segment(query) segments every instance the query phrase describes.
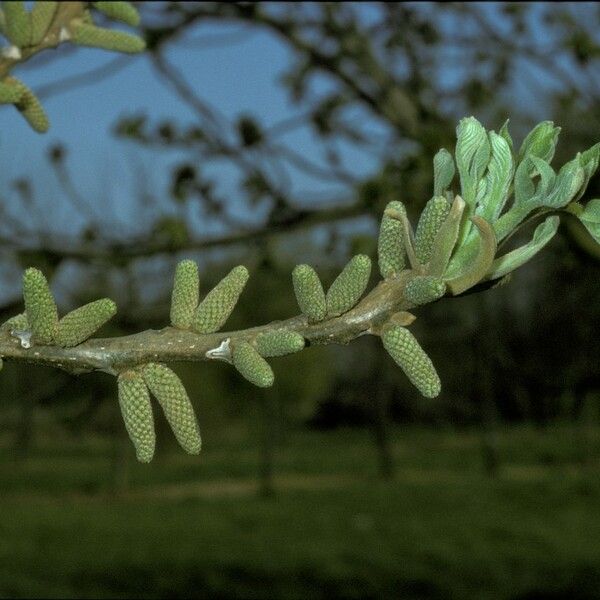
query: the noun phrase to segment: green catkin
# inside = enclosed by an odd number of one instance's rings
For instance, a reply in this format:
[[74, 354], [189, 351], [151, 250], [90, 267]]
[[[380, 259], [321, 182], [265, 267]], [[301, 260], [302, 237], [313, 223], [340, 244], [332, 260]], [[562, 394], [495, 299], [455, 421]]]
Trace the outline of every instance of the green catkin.
[[191, 325], [199, 300], [199, 276], [197, 264], [191, 260], [183, 260], [177, 266], [175, 275], [172, 295], [170, 315], [171, 323], [174, 327], [182, 329], [189, 329]]
[[35, 2], [30, 14], [31, 20], [31, 36], [30, 41], [31, 45], [37, 45], [42, 41], [51, 25], [55, 15], [58, 6], [58, 2], [52, 1], [41, 1], [39, 0]]
[[35, 341], [42, 344], [51, 344], [54, 340], [58, 324], [58, 314], [57, 307], [45, 277], [38, 269], [30, 268], [24, 272], [23, 279], [23, 293], [25, 306], [25, 310], [33, 335]]
[[443, 196], [433, 196], [428, 202], [423, 210], [417, 226], [415, 237], [415, 250], [417, 258], [421, 264], [425, 264], [430, 260], [435, 239], [441, 227], [450, 211], [450, 205]]
[[233, 310], [247, 282], [249, 276], [248, 271], [245, 266], [237, 266], [207, 294], [203, 301], [200, 303], [195, 312], [192, 323], [192, 329], [199, 333], [212, 333], [218, 331], [224, 324]]
[[129, 436], [135, 447], [137, 459], [146, 464], [152, 460], [155, 449], [155, 435], [154, 422], [149, 392], [142, 376], [138, 371], [125, 371], [118, 376], [118, 394], [120, 407], [125, 426]]
[[22, 89], [14, 85], [8, 84], [9, 83], [0, 82], [0, 104], [16, 104], [20, 99], [23, 93]]
[[133, 27], [139, 26], [140, 16], [136, 8], [131, 3], [123, 1], [102, 1], [100, 2], [94, 2], [93, 6], [98, 10], [110, 18], [116, 20], [120, 21]]
[[180, 446], [189, 454], [198, 454], [201, 450], [201, 438], [198, 424], [193, 407], [186, 391], [179, 377], [165, 365], [156, 363], [149, 363], [143, 367], [142, 373], [144, 381], [161, 406], [166, 417]]
[[431, 398], [438, 396], [441, 390], [441, 382], [430, 359], [409, 330], [404, 327], [395, 325], [387, 328], [383, 332], [382, 339], [384, 347], [393, 359], [402, 369], [408, 378], [424, 397]]
[[126, 53], [137, 53], [142, 52], [145, 48], [145, 43], [143, 39], [138, 36], [130, 34], [120, 31], [105, 29], [81, 22], [77, 22], [71, 26], [71, 41], [76, 44], [91, 47]]
[[325, 293], [318, 275], [314, 269], [310, 266], [305, 264], [296, 265], [292, 273], [293, 286], [298, 305], [302, 313], [307, 316], [309, 322], [317, 322], [321, 321], [325, 318], [327, 310]]
[[31, 25], [30, 16], [25, 7], [25, 3], [21, 1], [6, 1], [1, 3], [4, 11], [6, 24], [6, 35], [9, 41], [16, 46], [20, 47], [24, 47], [29, 44], [31, 36]]
[[272, 386], [274, 381], [274, 375], [270, 366], [262, 356], [258, 352], [258, 351], [247, 342], [242, 341], [234, 345], [232, 352], [233, 365], [243, 377], [255, 385], [264, 388]]
[[111, 299], [105, 298], [87, 304], [76, 309], [70, 312], [59, 321], [55, 339], [55, 344], [62, 347], [70, 347], [78, 345], [93, 335], [96, 331], [116, 314], [117, 308], [115, 303]]
[[19, 98], [15, 105], [32, 128], [39, 133], [45, 133], [49, 127], [49, 122], [46, 114], [37, 96], [24, 84], [19, 80], [13, 77], [7, 77], [4, 81], [18, 91]]
[[333, 316], [337, 316], [346, 312], [355, 306], [363, 294], [368, 284], [371, 270], [371, 261], [369, 257], [365, 255], [355, 255], [348, 263], [332, 284], [329, 289], [326, 296], [327, 310], [328, 315]]
[[20, 313], [4, 322], [0, 327], [1, 330], [8, 331], [21, 331], [28, 330], [30, 326], [29, 322], [25, 313]]
[[444, 281], [434, 276], [416, 276], [407, 283], [404, 293], [405, 299], [415, 305], [420, 305], [432, 302], [442, 297], [446, 291], [446, 285]]
[[[401, 222], [384, 214], [381, 221], [380, 230], [378, 241], [378, 262], [380, 272], [383, 278], [389, 278], [397, 274], [403, 270], [405, 266], [405, 254], [403, 238], [403, 227]], [[398, 201], [392, 201], [386, 206], [386, 210], [389, 209], [406, 214], [405, 208], [402, 202]]]
[[303, 349], [305, 345], [304, 337], [297, 332], [284, 330], [274, 331], [261, 334], [256, 338], [255, 346], [259, 354], [263, 357], [274, 357], [281, 356], [297, 352]]

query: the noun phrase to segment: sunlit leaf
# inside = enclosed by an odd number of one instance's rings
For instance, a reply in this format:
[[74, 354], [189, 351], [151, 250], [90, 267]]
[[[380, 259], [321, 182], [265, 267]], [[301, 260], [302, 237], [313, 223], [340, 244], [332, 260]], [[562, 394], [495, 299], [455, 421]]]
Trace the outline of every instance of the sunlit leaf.
[[541, 250], [543, 249], [556, 233], [559, 223], [559, 217], [555, 216], [551, 216], [538, 226], [535, 231], [532, 239], [529, 243], [510, 252], [494, 260], [486, 278], [491, 280], [499, 278], [513, 271], [527, 262]]

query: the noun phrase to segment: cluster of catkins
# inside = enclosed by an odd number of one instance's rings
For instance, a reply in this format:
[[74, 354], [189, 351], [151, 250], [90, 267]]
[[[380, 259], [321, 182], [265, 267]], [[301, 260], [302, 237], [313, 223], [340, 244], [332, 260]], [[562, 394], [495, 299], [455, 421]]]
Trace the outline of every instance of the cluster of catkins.
[[[74, 44], [127, 53], [139, 53], [145, 49], [145, 42], [141, 37], [121, 31], [112, 30], [96, 26], [93, 20], [93, 14], [85, 7], [86, 3], [82, 3], [81, 13], [64, 22], [60, 14], [62, 2], [42, 1], [35, 2], [31, 10], [27, 10], [24, 1], [6, 1], [1, 3], [0, 18], [0, 33], [12, 44], [11, 48], [5, 48], [3, 54], [8, 57], [17, 60], [26, 52], [34, 52], [37, 48], [55, 46], [64, 41], [70, 41]], [[39, 100], [31, 90], [17, 78], [7, 75], [0, 82], [0, 104], [13, 104], [35, 131], [42, 133], [49, 129], [49, 120]], [[95, 2], [91, 3], [95, 9], [112, 19], [134, 26], [139, 24], [140, 18], [137, 10], [130, 2]], [[58, 30], [54, 26], [57, 21], [61, 21]]]
[[116, 314], [116, 304], [108, 297], [91, 302], [71, 311], [59, 319], [57, 306], [45, 276], [38, 269], [30, 268], [23, 273], [23, 292], [25, 312], [11, 318], [2, 325], [2, 330], [8, 331], [14, 336], [20, 339], [23, 347], [28, 348], [34, 345], [52, 345], [65, 348], [76, 346], [91, 337], [96, 331]]

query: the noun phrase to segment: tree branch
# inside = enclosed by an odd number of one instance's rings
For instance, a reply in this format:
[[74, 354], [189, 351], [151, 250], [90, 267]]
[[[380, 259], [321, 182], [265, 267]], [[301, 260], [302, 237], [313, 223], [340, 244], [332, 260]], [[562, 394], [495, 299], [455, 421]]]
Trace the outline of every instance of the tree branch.
[[[93, 338], [75, 347], [65, 348], [55, 346], [33, 345], [29, 348], [22, 347], [20, 340], [6, 331], [0, 336], [0, 356], [4, 359], [55, 367], [74, 374], [98, 371], [114, 374], [126, 369], [152, 362], [200, 361], [214, 359], [229, 360], [227, 339], [233, 344], [254, 339], [257, 335], [270, 331], [283, 329], [296, 332], [304, 337], [307, 345], [322, 344], [346, 344], [356, 338], [366, 334], [378, 334], [381, 326], [399, 311], [407, 311], [415, 306], [404, 297], [405, 285], [417, 274], [406, 269], [395, 278], [382, 281], [352, 309], [341, 316], [314, 323], [308, 323], [306, 316], [298, 316], [282, 321], [275, 321], [269, 324], [238, 331], [201, 334], [169, 327], [159, 330], [150, 330], [127, 336], [111, 338]], [[217, 349], [226, 341], [224, 352], [209, 354]]]

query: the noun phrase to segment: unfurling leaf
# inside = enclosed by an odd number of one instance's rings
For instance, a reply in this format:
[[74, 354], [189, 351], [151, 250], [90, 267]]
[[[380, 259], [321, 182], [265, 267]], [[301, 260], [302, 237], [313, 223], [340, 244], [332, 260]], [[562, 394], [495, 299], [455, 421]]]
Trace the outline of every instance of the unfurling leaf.
[[120, 21], [134, 27], [138, 26], [140, 21], [140, 16], [137, 10], [130, 2], [120, 1], [102, 1], [93, 3], [94, 8], [105, 14], [109, 18]]
[[510, 186], [513, 178], [513, 162], [511, 148], [505, 139], [492, 131], [489, 135], [492, 154], [485, 179], [485, 192], [478, 202], [476, 213], [491, 223], [497, 220], [508, 199]]
[[527, 156], [535, 156], [544, 160], [550, 164], [554, 155], [558, 138], [561, 128], [555, 127], [552, 121], [543, 121], [534, 127], [532, 131], [527, 135], [522, 144], [518, 153], [518, 162], [521, 163]]
[[393, 325], [385, 328], [382, 336], [383, 346], [396, 363], [400, 366], [411, 382], [424, 397], [431, 398], [438, 396], [441, 390], [441, 383], [437, 373], [430, 359], [409, 330], [399, 325]]
[[71, 25], [71, 41], [76, 44], [83, 46], [99, 48], [114, 51], [126, 53], [138, 53], [143, 51], [146, 46], [144, 40], [138, 36], [120, 31], [105, 29], [79, 21]]
[[434, 276], [416, 276], [407, 283], [404, 294], [406, 299], [413, 304], [418, 306], [432, 302], [442, 297], [446, 291], [446, 285], [442, 279]]
[[115, 303], [111, 299], [105, 298], [89, 303], [70, 312], [59, 321], [55, 338], [55, 344], [62, 347], [70, 347], [78, 345], [93, 335], [96, 331], [116, 314], [117, 308]]
[[544, 222], [537, 226], [532, 239], [529, 243], [506, 254], [494, 260], [487, 275], [486, 279], [493, 280], [501, 277], [513, 271], [527, 262], [541, 250], [543, 249], [556, 233], [559, 223], [559, 217], [552, 216], [547, 218]]
[[596, 242], [600, 244], [600, 199], [593, 199], [587, 203], [583, 211], [579, 216], [579, 218], [588, 231], [595, 240]]
[[430, 262], [428, 270], [429, 274], [437, 276], [443, 275], [449, 263], [458, 238], [460, 228], [465, 207], [465, 203], [460, 196], [456, 196], [453, 202], [448, 215], [438, 231], [432, 246]]
[[3, 1], [2, 6], [5, 17], [5, 24], [6, 36], [11, 43], [19, 47], [24, 47], [29, 45], [31, 37], [31, 25], [30, 16], [25, 7], [25, 3], [21, 1]]
[[562, 166], [553, 183], [552, 189], [547, 193], [538, 197], [537, 193], [531, 202], [533, 207], [543, 206], [553, 208], [562, 208], [572, 201], [584, 184], [586, 177], [585, 171], [580, 164], [580, 154], [576, 158]]
[[30, 15], [31, 19], [31, 39], [30, 41], [32, 45], [37, 45], [43, 40], [51, 25], [58, 7], [58, 2], [52, 1], [42, 1], [38, 0], [34, 4]]
[[598, 168], [600, 161], [600, 141], [580, 155], [580, 164], [584, 171], [584, 182], [581, 187], [580, 190], [574, 198], [573, 201], [577, 202], [581, 198], [584, 193], [591, 178]]
[[258, 351], [247, 342], [242, 341], [235, 344], [232, 351], [232, 358], [233, 364], [240, 374], [250, 382], [259, 387], [265, 388], [273, 385], [274, 379], [274, 375], [272, 369], [263, 357], [258, 352]]
[[450, 185], [455, 175], [455, 168], [454, 161], [450, 152], [443, 148], [436, 153], [433, 160], [434, 182], [434, 196], [442, 196]]
[[507, 119], [500, 129], [498, 133], [507, 143], [512, 153], [514, 145], [513, 142], [512, 138], [509, 132], [508, 127], [509, 119]]
[[[401, 222], [397, 219], [389, 217], [384, 213], [381, 222], [378, 243], [378, 259], [379, 269], [382, 277], [387, 279], [401, 272], [405, 266], [405, 254], [403, 236], [403, 227]], [[387, 204], [386, 210], [393, 210], [400, 213], [406, 214], [404, 205], [399, 201], [393, 201]]]
[[189, 454], [198, 454], [201, 450], [201, 439], [198, 425], [192, 404], [180, 379], [172, 370], [165, 365], [156, 363], [148, 363], [142, 369], [143, 380], [159, 403], [180, 446]]
[[435, 196], [428, 201], [421, 214], [417, 227], [415, 238], [415, 247], [416, 257], [422, 265], [430, 261], [434, 243], [438, 233], [442, 225], [446, 219], [450, 211], [450, 205], [444, 196]]
[[305, 345], [305, 341], [303, 336], [296, 332], [287, 330], [276, 330], [261, 334], [256, 338], [255, 345], [256, 349], [262, 357], [273, 357], [282, 356], [297, 352], [303, 349]]
[[155, 435], [154, 422], [149, 392], [141, 374], [137, 371], [129, 370], [121, 373], [118, 377], [118, 390], [119, 404], [127, 432], [135, 447], [137, 459], [146, 464], [152, 460], [155, 449]]
[[476, 198], [477, 188], [489, 161], [490, 155], [490, 146], [486, 129], [473, 117], [461, 119], [457, 131], [456, 160], [461, 183], [461, 195], [467, 206], [473, 206]]
[[321, 321], [325, 318], [327, 310], [326, 305], [326, 297], [318, 275], [310, 265], [302, 264], [295, 267], [292, 274], [293, 284], [295, 294], [297, 302], [302, 313], [307, 316], [309, 322], [317, 322]]
[[192, 323], [192, 329], [199, 333], [212, 333], [218, 331], [224, 324], [233, 310], [249, 278], [248, 270], [243, 266], [237, 266], [210, 291], [198, 306], [195, 312]]
[[479, 231], [479, 245], [477, 253], [473, 259], [465, 257], [464, 262], [458, 265], [458, 274], [449, 277], [446, 281], [447, 287], [453, 295], [457, 295], [472, 287], [486, 276], [493, 262], [496, 251], [497, 245], [494, 231], [490, 224], [479, 216], [475, 216], [471, 219]]
[[330, 316], [337, 316], [342, 314], [353, 308], [357, 304], [367, 287], [371, 270], [371, 261], [369, 257], [365, 255], [357, 255], [351, 259], [331, 285], [326, 295], [327, 313]]
[[183, 260], [177, 265], [172, 294], [170, 316], [171, 323], [174, 327], [182, 329], [189, 329], [191, 325], [199, 300], [199, 276], [197, 264], [191, 260]]
[[30, 268], [24, 272], [23, 279], [23, 293], [25, 305], [25, 311], [32, 330], [33, 336], [35, 341], [41, 344], [52, 344], [56, 334], [58, 323], [58, 314], [57, 307], [45, 277], [38, 269]]

